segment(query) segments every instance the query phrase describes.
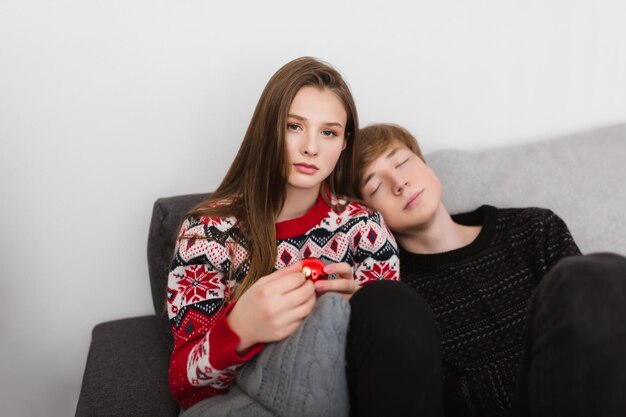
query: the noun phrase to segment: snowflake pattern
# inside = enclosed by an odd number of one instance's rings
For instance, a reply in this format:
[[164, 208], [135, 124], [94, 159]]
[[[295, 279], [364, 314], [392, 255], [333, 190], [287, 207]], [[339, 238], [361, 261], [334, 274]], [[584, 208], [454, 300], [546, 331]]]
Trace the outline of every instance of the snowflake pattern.
[[192, 304], [196, 302], [219, 296], [218, 295], [223, 286], [220, 281], [218, 273], [207, 270], [206, 265], [194, 265], [184, 270], [184, 274], [178, 282], [179, 290], [182, 294], [184, 304]]
[[383, 262], [381, 263], [374, 263], [370, 269], [364, 269], [360, 270], [358, 276], [355, 276], [355, 280], [360, 283], [369, 281], [382, 280], [397, 280], [398, 272], [396, 268], [392, 268], [391, 262]]

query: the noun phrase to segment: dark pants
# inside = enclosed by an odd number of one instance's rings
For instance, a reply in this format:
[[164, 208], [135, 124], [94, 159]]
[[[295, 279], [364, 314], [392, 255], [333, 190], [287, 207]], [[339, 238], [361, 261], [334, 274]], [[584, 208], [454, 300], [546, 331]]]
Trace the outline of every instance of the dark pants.
[[[514, 412], [522, 416], [542, 417], [547, 416], [626, 416], [626, 258], [611, 253], [563, 258], [543, 278], [530, 303], [527, 344], [520, 369], [518, 404]], [[352, 310], [347, 345], [347, 373], [352, 416], [443, 416], [441, 359], [438, 334], [433, 315], [423, 299], [402, 283], [378, 282], [365, 286], [353, 296], [351, 302]]]
[[578, 416], [626, 417], [626, 258], [607, 253], [564, 258], [547, 274], [532, 300], [528, 330], [528, 341], [522, 364], [519, 385], [521, 414], [525, 416], [541, 417]]
[[424, 300], [413, 290], [401, 282], [381, 281], [366, 285], [351, 298], [351, 315], [346, 346], [347, 374], [351, 416], [442, 416], [442, 377], [439, 335], [432, 312]]

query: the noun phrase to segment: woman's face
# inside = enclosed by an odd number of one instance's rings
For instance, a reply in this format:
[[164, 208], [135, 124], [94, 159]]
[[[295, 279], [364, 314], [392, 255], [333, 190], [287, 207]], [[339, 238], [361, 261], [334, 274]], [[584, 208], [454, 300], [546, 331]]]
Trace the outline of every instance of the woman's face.
[[341, 100], [332, 91], [311, 86], [305, 86], [298, 91], [291, 104], [288, 114], [285, 138], [285, 145], [289, 163], [289, 172], [287, 190], [310, 190], [315, 193], [319, 192], [320, 184], [333, 172], [342, 151], [346, 147], [345, 132], [347, 121], [347, 113]]

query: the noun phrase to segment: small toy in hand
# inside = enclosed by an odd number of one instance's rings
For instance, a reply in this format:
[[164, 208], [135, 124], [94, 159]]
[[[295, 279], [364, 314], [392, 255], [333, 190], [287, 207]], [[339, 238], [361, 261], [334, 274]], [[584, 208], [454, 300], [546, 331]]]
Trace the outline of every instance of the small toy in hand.
[[303, 266], [302, 271], [306, 278], [314, 282], [318, 280], [330, 278], [324, 273], [323, 269], [325, 265], [321, 260], [314, 258], [304, 258], [302, 261]]

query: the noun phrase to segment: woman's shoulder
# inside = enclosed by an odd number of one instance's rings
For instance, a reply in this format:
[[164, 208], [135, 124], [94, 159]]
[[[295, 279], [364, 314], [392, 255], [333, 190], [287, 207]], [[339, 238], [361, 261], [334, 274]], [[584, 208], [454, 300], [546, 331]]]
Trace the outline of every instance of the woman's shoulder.
[[216, 215], [206, 213], [208, 214], [194, 214], [187, 217], [183, 222], [181, 226], [179, 237], [183, 239], [196, 238], [209, 238], [216, 234], [222, 234], [237, 226], [237, 217], [230, 215]]
[[204, 263], [212, 265], [210, 269], [223, 270], [223, 264], [229, 260], [229, 252], [232, 248], [233, 243], [237, 247], [241, 246], [241, 238], [235, 217], [227, 217], [204, 215], [193, 215], [186, 218], [182, 224], [176, 242], [174, 265], [186, 265]]
[[225, 216], [203, 215], [196, 215], [189, 217], [186, 221], [190, 228], [201, 226], [208, 228], [215, 228], [219, 230], [224, 231], [229, 229], [233, 227], [237, 224], [237, 219], [233, 216]]
[[361, 202], [349, 199], [342, 197], [334, 197], [334, 201], [336, 201], [337, 206], [342, 207], [342, 213], [351, 218], [365, 218], [380, 217], [379, 213]]
[[380, 213], [359, 201], [344, 199], [343, 209], [338, 216], [343, 221], [339, 222], [341, 230], [350, 238], [355, 249], [361, 250], [365, 249], [367, 253], [372, 253], [382, 251], [386, 256], [390, 254], [397, 254], [397, 244], [394, 238]]
[[326, 196], [327, 201], [335, 212], [342, 213], [348, 210], [349, 213], [367, 214], [368, 215], [374, 211], [359, 200], [339, 194], [333, 193], [329, 191]]
[[378, 226], [386, 227], [381, 214], [377, 211], [357, 200], [351, 200], [346, 198], [336, 197], [336, 201], [332, 201], [341, 209], [335, 210], [333, 214], [337, 217], [336, 222], [339, 227], [346, 227], [355, 230], [359, 230], [365, 227], [369, 224], [375, 224]]
[[347, 208], [349, 211], [351, 216], [359, 216], [371, 218], [372, 217], [379, 217], [380, 213], [366, 205], [358, 202], [353, 201], [348, 203]]

